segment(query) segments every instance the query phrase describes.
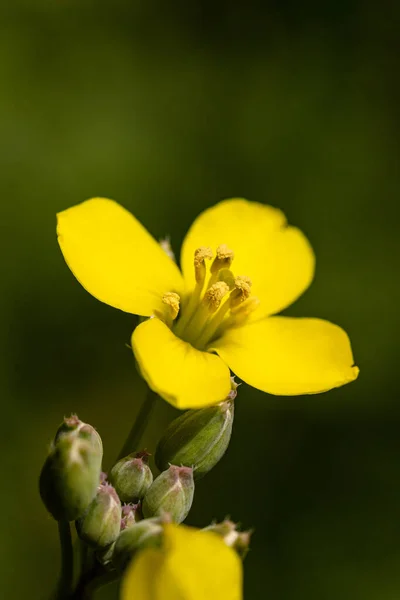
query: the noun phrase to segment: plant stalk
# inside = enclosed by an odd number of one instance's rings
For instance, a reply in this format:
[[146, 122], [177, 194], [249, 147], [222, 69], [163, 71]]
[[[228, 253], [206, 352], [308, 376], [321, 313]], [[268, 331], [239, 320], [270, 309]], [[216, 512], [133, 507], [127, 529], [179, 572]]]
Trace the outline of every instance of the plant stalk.
[[130, 453], [137, 449], [148, 421], [156, 402], [157, 394], [148, 388], [146, 396], [139, 410], [137, 417], [134, 422], [131, 430], [117, 458], [117, 461], [126, 456]]

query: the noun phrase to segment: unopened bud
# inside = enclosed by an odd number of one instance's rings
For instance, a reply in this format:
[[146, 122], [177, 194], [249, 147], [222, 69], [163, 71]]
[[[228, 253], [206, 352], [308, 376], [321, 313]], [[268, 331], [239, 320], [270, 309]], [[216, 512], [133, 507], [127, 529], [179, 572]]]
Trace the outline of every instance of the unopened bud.
[[89, 545], [98, 548], [105, 548], [114, 542], [117, 538], [119, 534], [121, 525], [121, 502], [114, 488], [109, 484], [104, 484], [99, 486], [95, 497], [82, 517], [78, 520], [76, 524], [78, 535]]
[[221, 536], [226, 544], [237, 552], [242, 559], [244, 559], [249, 550], [250, 540], [252, 532], [250, 531], [246, 531], [242, 532], [237, 529], [237, 524], [236, 524], [228, 519], [226, 519], [220, 523], [214, 523], [204, 529], [204, 531], [212, 531]]
[[121, 530], [123, 530], [130, 527], [142, 519], [141, 508], [139, 503], [137, 504], [127, 504], [122, 507], [121, 516]]
[[217, 464], [224, 454], [228, 446], [231, 437], [234, 414], [234, 406], [233, 401], [229, 399], [218, 404], [198, 410], [190, 410], [177, 418], [168, 427], [158, 444], [155, 455], [155, 462], [160, 470], [166, 469], [169, 464], [179, 464], [193, 467], [195, 480], [198, 480], [206, 474]]
[[145, 518], [160, 516], [168, 512], [173, 522], [180, 523], [187, 517], [193, 501], [194, 491], [193, 469], [189, 467], [180, 467], [172, 465], [168, 469], [163, 472], [156, 478], [144, 497], [142, 507], [142, 511]]
[[81, 422], [76, 418], [75, 426], [69, 427], [66, 419], [58, 431], [54, 442], [41, 472], [39, 484], [41, 497], [47, 509], [56, 520], [76, 520], [81, 516], [94, 498], [100, 479], [102, 455], [102, 449], [101, 438], [92, 427]]
[[69, 417], [65, 417], [63, 422], [58, 429], [55, 436], [54, 443], [55, 445], [57, 442], [64, 433], [74, 433], [81, 439], [85, 439], [90, 442], [93, 447], [97, 449], [100, 454], [103, 455], [103, 446], [101, 438], [95, 428], [88, 424], [81, 421], [77, 416], [73, 414]]
[[161, 544], [163, 529], [162, 525], [165, 520], [158, 518], [153, 518], [149, 519], [145, 519], [126, 529], [121, 532], [115, 544], [112, 558], [113, 564], [118, 570], [122, 571], [126, 566], [136, 552], [147, 547], [158, 546]]
[[135, 502], [143, 498], [147, 490], [153, 482], [153, 475], [147, 463], [149, 455], [145, 452], [131, 454], [118, 461], [111, 470], [109, 478], [111, 483], [113, 484], [122, 502], [130, 503]]

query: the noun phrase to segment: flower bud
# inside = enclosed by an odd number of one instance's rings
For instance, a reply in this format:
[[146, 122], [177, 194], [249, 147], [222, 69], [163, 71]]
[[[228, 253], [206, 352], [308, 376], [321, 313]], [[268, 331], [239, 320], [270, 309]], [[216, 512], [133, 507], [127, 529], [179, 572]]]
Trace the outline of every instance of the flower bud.
[[156, 478], [144, 497], [142, 507], [142, 511], [145, 518], [160, 516], [168, 512], [173, 522], [180, 523], [185, 519], [189, 512], [193, 501], [194, 491], [193, 469], [189, 467], [180, 467], [172, 465], [168, 469], [163, 472]]
[[233, 400], [228, 399], [218, 404], [198, 410], [190, 410], [177, 418], [168, 427], [158, 444], [155, 455], [155, 462], [160, 470], [166, 469], [169, 464], [179, 464], [193, 467], [195, 480], [198, 480], [206, 474], [217, 464], [224, 454], [228, 446], [230, 440], [234, 415], [234, 407]]
[[76, 523], [77, 532], [81, 539], [91, 546], [98, 548], [105, 548], [114, 542], [117, 538], [119, 534], [121, 525], [121, 502], [115, 490], [110, 484], [106, 483], [99, 486], [95, 497], [83, 515]]
[[122, 507], [121, 518], [121, 531], [133, 525], [142, 519], [141, 508], [140, 504], [127, 504]]
[[214, 523], [204, 529], [204, 531], [213, 531], [222, 537], [227, 545], [235, 550], [243, 560], [249, 551], [251, 531], [240, 532], [237, 528], [237, 525], [233, 522], [227, 519], [226, 519], [220, 523]]
[[137, 550], [141, 550], [146, 547], [155, 546], [159, 546], [161, 542], [163, 530], [162, 524], [166, 521], [162, 518], [153, 518], [149, 519], [145, 519], [122, 531], [121, 532], [115, 544], [112, 558], [113, 566], [122, 572]]
[[147, 490], [153, 482], [153, 475], [147, 463], [149, 455], [146, 451], [143, 452], [130, 454], [116, 463], [111, 470], [109, 478], [111, 483], [113, 484], [122, 502], [130, 503], [135, 502], [143, 498]]
[[100, 435], [89, 425], [83, 424], [74, 426], [69, 429], [66, 420], [60, 428], [41, 472], [39, 484], [41, 497], [47, 509], [56, 520], [75, 520], [81, 516], [95, 496], [100, 479], [102, 455], [102, 445]]
[[90, 437], [93, 443], [97, 443], [103, 452], [103, 445], [100, 437], [95, 428], [88, 424], [81, 421], [77, 415], [72, 414], [70, 417], [65, 417], [59, 428], [57, 430], [54, 440], [55, 444], [62, 433], [69, 433], [73, 431], [78, 434], [80, 434], [84, 437]]

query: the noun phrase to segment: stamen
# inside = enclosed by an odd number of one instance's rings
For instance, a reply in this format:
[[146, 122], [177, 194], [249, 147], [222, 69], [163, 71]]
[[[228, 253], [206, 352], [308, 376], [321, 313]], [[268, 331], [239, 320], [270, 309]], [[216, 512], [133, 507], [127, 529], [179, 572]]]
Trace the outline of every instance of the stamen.
[[194, 260], [195, 276], [197, 283], [203, 283], [206, 275], [206, 271], [205, 260], [211, 260], [213, 257], [213, 253], [210, 247], [200, 247], [195, 250]]
[[180, 307], [180, 299], [179, 295], [174, 292], [167, 292], [162, 296], [162, 301], [166, 306], [167, 304], [170, 319], [175, 320], [178, 315]]
[[199, 336], [195, 341], [197, 347], [201, 348], [205, 348], [211, 339], [213, 339], [216, 331], [223, 321], [230, 308], [230, 302], [228, 297], [219, 309], [213, 314], [212, 318], [207, 321], [204, 327]]
[[199, 348], [197, 340], [203, 337], [203, 332], [207, 329], [208, 323], [213, 322], [213, 316], [219, 308], [224, 297], [229, 291], [229, 287], [225, 282], [221, 281], [212, 285], [206, 292], [194, 315], [185, 331], [185, 340]]
[[235, 290], [231, 293], [230, 302], [231, 309], [233, 309], [241, 304], [250, 297], [252, 283], [250, 278], [246, 276], [237, 276], [235, 279]]
[[211, 286], [206, 292], [204, 296], [203, 302], [208, 308], [210, 312], [215, 312], [220, 306], [222, 300], [225, 295], [229, 292], [229, 288], [228, 284], [223, 281], [218, 281]]
[[188, 303], [184, 305], [182, 313], [175, 327], [175, 333], [178, 337], [181, 336], [191, 321], [199, 304], [206, 276], [206, 272], [205, 259], [209, 260], [212, 259], [213, 255], [211, 248], [207, 247], [200, 247], [195, 250], [194, 257], [194, 264], [196, 284], [194, 289], [190, 296]]
[[217, 255], [212, 264], [210, 270], [212, 274], [213, 274], [224, 268], [229, 268], [234, 258], [234, 253], [225, 243], [217, 247], [216, 253]]
[[233, 260], [234, 256], [234, 252], [225, 244], [222, 244], [217, 247], [216, 254], [217, 252], [217, 258], [221, 260], [225, 260], [229, 259]]
[[[228, 328], [238, 326], [246, 322], [250, 314], [259, 306], [260, 302], [258, 298], [251, 295], [252, 282], [250, 278], [244, 275], [235, 277], [230, 269], [235, 253], [225, 244], [221, 244], [216, 251], [216, 256], [212, 263], [209, 272], [206, 266], [206, 260], [210, 260], [214, 257], [211, 248], [203, 246], [196, 249], [194, 254], [195, 286], [183, 299], [180, 307], [180, 297], [172, 291], [163, 296], [163, 302], [169, 307], [169, 325], [175, 334], [196, 348], [204, 350]], [[173, 323], [179, 313], [179, 319]]]
[[232, 283], [229, 287], [232, 291], [229, 296], [218, 309], [213, 316], [206, 324], [200, 336], [196, 341], [197, 347], [206, 347], [209, 342], [214, 338], [218, 329], [222, 327], [225, 319], [228, 320], [232, 317], [227, 317], [228, 311], [235, 307], [241, 306], [246, 299], [250, 296], [251, 288], [251, 280], [246, 276], [239, 276], [234, 278], [230, 270], [224, 269], [218, 272], [219, 279], [224, 279], [227, 284]]

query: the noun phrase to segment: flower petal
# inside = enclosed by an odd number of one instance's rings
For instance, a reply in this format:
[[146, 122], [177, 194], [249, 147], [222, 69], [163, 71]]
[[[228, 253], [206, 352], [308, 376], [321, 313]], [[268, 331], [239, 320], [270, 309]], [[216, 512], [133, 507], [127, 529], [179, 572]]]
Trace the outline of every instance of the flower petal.
[[242, 600], [242, 563], [235, 551], [228, 547], [218, 535], [182, 525], [167, 524], [164, 529], [164, 542], [161, 549], [148, 548], [141, 551], [133, 560], [123, 578], [121, 592], [121, 600], [208, 600], [212, 599], [225, 600]]
[[[157, 580], [161, 572], [164, 561], [164, 556], [160, 551], [153, 548], [149, 548], [139, 553], [130, 564], [122, 580], [121, 585], [120, 600], [158, 600], [159, 597], [156, 594]], [[153, 576], [157, 573], [157, 577]]]
[[357, 378], [359, 370], [355, 367], [349, 339], [346, 333], [338, 326], [320, 319], [272, 317], [267, 319], [238, 328], [229, 330], [213, 344], [213, 348], [238, 376], [246, 382], [263, 391], [277, 395], [297, 395], [323, 392], [350, 382]]
[[177, 598], [181, 598], [185, 600], [209, 600], [213, 598], [220, 600], [240, 600], [242, 596], [242, 566], [241, 561], [235, 551], [228, 547], [216, 533], [206, 532], [185, 526], [171, 525], [165, 525], [165, 540], [164, 544], [166, 556], [163, 575], [157, 586], [162, 594], [156, 597], [162, 600], [171, 600]]
[[252, 293], [262, 301], [257, 313], [259, 317], [277, 313], [292, 303], [307, 289], [313, 278], [315, 261], [313, 251], [306, 237], [296, 228], [287, 226], [285, 215], [278, 209], [258, 203], [240, 199], [232, 199], [223, 201], [201, 213], [193, 223], [187, 234], [182, 247], [181, 257], [182, 269], [187, 289], [192, 289], [194, 285], [194, 276], [193, 259], [195, 249], [201, 246], [210, 246], [214, 251], [220, 244], [225, 244], [234, 251], [235, 255], [231, 268], [236, 275], [247, 275], [253, 282]]
[[163, 311], [162, 294], [171, 291], [181, 292], [183, 285], [182, 278], [177, 266], [166, 254], [160, 246], [132, 214], [114, 201], [102, 198], [94, 198], [57, 214], [58, 220], [57, 230], [59, 244], [65, 259], [72, 272], [85, 289], [100, 301], [127, 312], [144, 316], [150, 316], [157, 310]]
[[147, 548], [138, 553], [129, 566], [122, 581], [120, 600], [209, 600], [213, 598], [220, 600], [242, 600], [242, 563], [236, 552], [227, 546], [220, 536], [213, 533], [181, 525], [165, 524], [163, 548]]
[[154, 318], [146, 321], [138, 326], [132, 334], [132, 347], [142, 375], [147, 382], [150, 388], [176, 407], [181, 409], [192, 408], [199, 408], [219, 402], [228, 396], [230, 389], [230, 373], [228, 368], [218, 356], [197, 350], [188, 343], [175, 336], [169, 328], [161, 320]]

